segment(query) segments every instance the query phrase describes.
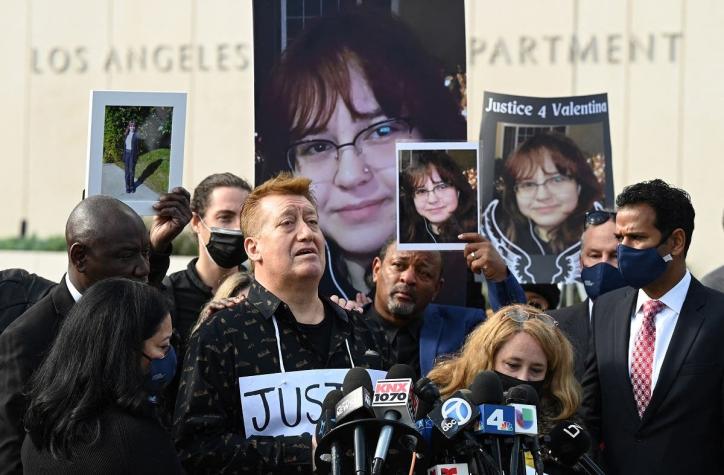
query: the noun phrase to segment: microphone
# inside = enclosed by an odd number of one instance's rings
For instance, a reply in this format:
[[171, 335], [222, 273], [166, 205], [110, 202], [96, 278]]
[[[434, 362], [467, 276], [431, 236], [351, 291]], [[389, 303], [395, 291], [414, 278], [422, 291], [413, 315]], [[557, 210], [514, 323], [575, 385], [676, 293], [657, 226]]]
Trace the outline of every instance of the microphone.
[[[392, 421], [400, 421], [411, 427], [416, 427], [415, 418], [418, 403], [413, 386], [414, 371], [410, 366], [403, 364], [396, 364], [390, 368], [385, 378], [377, 381], [373, 398], [372, 407], [377, 417]], [[379, 475], [383, 467], [394, 431], [394, 425], [384, 425], [380, 432], [372, 464], [372, 475]]]
[[604, 475], [603, 470], [585, 453], [591, 448], [591, 439], [589, 435], [582, 427], [575, 423], [570, 421], [562, 421], [552, 428], [549, 434], [546, 438], [547, 446], [550, 456], [563, 465], [582, 471], [589, 475]]
[[[350, 420], [361, 419], [374, 416], [371, 406], [371, 399], [372, 386], [371, 379], [367, 371], [362, 368], [355, 367], [350, 369], [343, 380], [342, 389], [345, 396], [340, 400], [335, 409], [337, 424], [346, 419]], [[354, 451], [355, 475], [366, 475], [367, 471], [366, 462], [366, 450], [364, 428], [361, 424], [357, 424], [354, 428]]]
[[418, 407], [416, 415], [416, 419], [421, 419], [427, 415], [433, 408], [441, 403], [439, 390], [435, 384], [427, 377], [422, 377], [414, 384], [414, 391], [418, 399]]
[[[338, 389], [334, 389], [327, 394], [322, 404], [322, 410], [321, 415], [316, 427], [316, 438], [318, 441], [328, 434], [336, 426], [336, 405], [341, 399], [343, 395], [342, 391]], [[333, 441], [330, 446], [330, 454], [323, 454], [319, 457], [324, 461], [331, 462], [331, 471], [332, 475], [341, 475], [341, 455], [338, 441]]]
[[[490, 431], [486, 431], [484, 421], [489, 420], [491, 415], [498, 409], [506, 407], [502, 403], [504, 395], [501, 381], [497, 374], [493, 371], [481, 371], [475, 377], [470, 386], [474, 402], [479, 405], [480, 418], [476, 423], [473, 430], [476, 435], [482, 434], [486, 436], [483, 442], [490, 446], [490, 451], [492, 454], [493, 464], [497, 469], [497, 473], [503, 473], [502, 464], [501, 446], [499, 437], [489, 437]], [[508, 419], [512, 422], [514, 415], [508, 412]]]
[[452, 439], [465, 428], [475, 423], [480, 413], [478, 407], [472, 401], [472, 394], [470, 390], [466, 389], [461, 389], [452, 394], [452, 396], [436, 407], [430, 412], [428, 416], [433, 423], [442, 434], [448, 439]]
[[463, 464], [456, 463], [454, 464], [438, 464], [432, 467], [430, 467], [426, 473], [426, 475], [470, 475], [468, 464], [463, 463]]
[[535, 440], [531, 442], [535, 468], [537, 473], [543, 473], [543, 465], [540, 456], [540, 449], [537, 439], [537, 414], [536, 405], [539, 400], [537, 393], [532, 386], [526, 384], [522, 384], [511, 388], [505, 394], [506, 403], [514, 409], [515, 419], [515, 436], [511, 453], [510, 474], [517, 474], [522, 455], [521, 450], [521, 436], [524, 435], [532, 436]]

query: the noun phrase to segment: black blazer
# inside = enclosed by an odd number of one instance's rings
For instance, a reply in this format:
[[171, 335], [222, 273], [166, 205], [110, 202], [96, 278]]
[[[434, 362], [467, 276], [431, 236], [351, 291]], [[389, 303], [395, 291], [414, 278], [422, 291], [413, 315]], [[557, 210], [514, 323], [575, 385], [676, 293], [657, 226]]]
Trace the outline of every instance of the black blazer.
[[628, 355], [630, 324], [638, 292], [630, 288], [620, 289], [599, 297], [594, 305], [591, 347], [587, 360], [584, 381], [583, 416], [595, 439], [601, 441], [603, 462], [608, 473], [637, 475], [646, 474], [688, 474], [721, 473], [721, 455], [724, 448], [724, 294], [705, 287], [693, 277], [666, 354], [650, 403], [641, 420], [637, 413], [628, 370]]
[[75, 303], [63, 279], [46, 296], [31, 307], [19, 318], [12, 323], [0, 336], [0, 474], [21, 473], [20, 450], [25, 434], [23, 427], [23, 419], [27, 405], [27, 401], [23, 394], [30, 378], [41, 363], [57, 334], [63, 319]]
[[587, 298], [585, 301], [568, 307], [547, 311], [558, 323], [559, 328], [566, 336], [572, 345], [574, 352], [574, 373], [577, 381], [582, 382], [585, 369], [585, 363], [588, 352], [590, 332], [589, 301]]

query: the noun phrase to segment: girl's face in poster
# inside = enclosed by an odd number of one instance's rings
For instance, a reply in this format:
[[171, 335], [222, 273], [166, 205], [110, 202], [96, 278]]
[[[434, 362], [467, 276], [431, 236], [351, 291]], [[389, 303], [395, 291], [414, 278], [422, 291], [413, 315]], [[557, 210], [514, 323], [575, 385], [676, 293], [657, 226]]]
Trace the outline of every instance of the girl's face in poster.
[[455, 187], [445, 182], [440, 176], [435, 166], [431, 165], [429, 169], [429, 173], [425, 176], [425, 180], [416, 187], [414, 193], [414, 202], [415, 208], [419, 215], [425, 218], [431, 223], [435, 225], [439, 225], [445, 222], [454, 212], [457, 209], [459, 192]]
[[389, 121], [397, 118], [387, 117], [381, 109], [361, 71], [352, 65], [349, 69], [351, 93], [351, 102], [360, 115], [355, 118], [340, 96], [337, 101], [333, 114], [323, 131], [303, 137], [300, 142], [320, 139], [346, 145], [338, 149], [335, 161], [330, 163], [334, 170], [330, 171], [300, 164], [295, 169], [297, 173], [311, 179], [318, 206], [320, 225], [326, 236], [339, 244], [346, 252], [364, 254], [375, 253], [394, 231], [395, 225], [396, 155], [395, 140], [422, 138], [417, 130], [397, 126]]
[[544, 159], [541, 166], [536, 166], [530, 176], [516, 179], [515, 192], [516, 200], [520, 213], [532, 221], [539, 228], [545, 230], [552, 230], [561, 225], [577, 207], [580, 188], [575, 179], [562, 174], [558, 171], [547, 149], [543, 149]]

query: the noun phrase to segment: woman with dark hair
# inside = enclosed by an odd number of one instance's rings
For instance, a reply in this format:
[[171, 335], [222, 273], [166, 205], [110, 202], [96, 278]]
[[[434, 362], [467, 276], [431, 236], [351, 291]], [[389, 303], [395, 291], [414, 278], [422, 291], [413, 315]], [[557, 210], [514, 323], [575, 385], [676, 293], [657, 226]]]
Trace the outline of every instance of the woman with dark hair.
[[441, 68], [428, 56], [412, 33], [400, 20], [379, 14], [353, 13], [321, 19], [301, 35], [284, 53], [274, 69], [260, 109], [260, 141], [263, 158], [262, 180], [286, 169], [311, 179], [317, 199], [320, 223], [327, 241], [327, 267], [319, 290], [326, 295], [337, 294], [348, 300], [369, 290], [365, 277], [378, 250], [395, 228], [396, 155], [394, 142], [407, 139], [459, 140], [466, 138], [466, 124], [459, 107], [445, 86]]
[[101, 281], [88, 289], [74, 306], [64, 322], [48, 355], [33, 377], [29, 394], [30, 402], [25, 421], [27, 435], [22, 447], [22, 462], [25, 473], [81, 474], [182, 473], [173, 443], [156, 418], [156, 397], [164, 384], [171, 380], [176, 367], [175, 354], [169, 342], [171, 334], [171, 318], [162, 295], [148, 285], [122, 278], [114, 278]]
[[[537, 268], [538, 278], [534, 281], [556, 283], [577, 278], [580, 235], [583, 231], [586, 212], [592, 209], [601, 207], [602, 188], [583, 154], [574, 141], [564, 135], [554, 132], [543, 132], [528, 139], [519, 145], [504, 162], [502, 172], [502, 199], [490, 203], [483, 214], [483, 225], [485, 233], [508, 262], [510, 268], [523, 283], [533, 281], [526, 272], [520, 273], [521, 261], [530, 262], [530, 255], [552, 256], [550, 262], [546, 261], [550, 269]], [[551, 280], [540, 278], [551, 271]]]
[[457, 236], [464, 232], [477, 232], [476, 207], [477, 200], [474, 192], [461, 169], [449, 155], [442, 150], [413, 151], [409, 165], [400, 174], [401, 197], [400, 224], [402, 242], [427, 243], [440, 243], [459, 242]]

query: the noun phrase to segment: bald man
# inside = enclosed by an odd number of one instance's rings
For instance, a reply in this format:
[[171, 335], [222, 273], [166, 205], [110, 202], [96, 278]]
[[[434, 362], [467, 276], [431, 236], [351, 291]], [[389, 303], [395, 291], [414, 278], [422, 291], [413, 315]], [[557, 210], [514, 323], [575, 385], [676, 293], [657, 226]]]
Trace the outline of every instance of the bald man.
[[127, 205], [113, 198], [102, 196], [89, 197], [77, 205], [68, 218], [65, 234], [68, 257], [67, 273], [50, 293], [25, 312], [0, 335], [0, 474], [21, 473], [20, 448], [24, 438], [23, 419], [27, 403], [23, 394], [28, 382], [52, 344], [62, 321], [87, 288], [100, 280], [111, 277], [125, 277], [144, 282], [160, 283], [167, 269], [171, 242], [181, 231], [191, 218], [188, 191], [177, 187], [172, 193], [165, 194], [154, 206], [157, 212], [149, 235], [141, 218]]

